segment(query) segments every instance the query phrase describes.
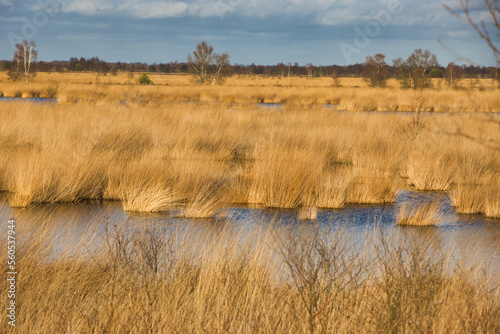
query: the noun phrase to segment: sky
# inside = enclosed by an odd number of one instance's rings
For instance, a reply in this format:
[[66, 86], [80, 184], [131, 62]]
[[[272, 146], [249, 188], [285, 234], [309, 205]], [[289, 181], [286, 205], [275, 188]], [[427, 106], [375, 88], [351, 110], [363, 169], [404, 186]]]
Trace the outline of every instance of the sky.
[[[460, 0], [357, 0], [121, 0], [0, 0], [0, 59], [12, 59], [14, 43], [24, 39], [36, 42], [40, 60], [47, 61], [96, 56], [106, 61], [139, 62], [152, 64], [174, 61], [184, 62], [200, 41], [204, 40], [213, 46], [216, 53], [229, 52], [231, 63], [272, 65], [280, 62], [319, 65], [346, 65], [364, 62], [368, 55], [383, 53], [389, 63], [397, 57], [407, 58], [416, 48], [428, 49], [437, 55], [439, 63], [445, 66], [450, 62], [465, 63], [458, 57], [468, 58], [474, 63], [486, 66], [495, 65], [495, 59], [487, 45], [468, 24], [456, 18], [443, 8], [443, 2], [458, 11]], [[483, 0], [470, 0], [473, 18], [478, 22], [483, 21], [490, 27], [492, 22]]]

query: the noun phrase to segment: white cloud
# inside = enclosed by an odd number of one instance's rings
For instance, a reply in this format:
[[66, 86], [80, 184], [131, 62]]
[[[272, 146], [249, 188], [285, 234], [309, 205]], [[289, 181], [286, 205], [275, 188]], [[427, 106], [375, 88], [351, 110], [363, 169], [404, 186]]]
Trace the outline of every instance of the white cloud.
[[336, 0], [319, 0], [312, 2], [305, 0], [280, 0], [276, 1], [262, 0], [189, 0], [180, 1], [142, 0], [128, 0], [124, 1], [112, 0], [66, 0], [63, 7], [64, 12], [72, 12], [90, 16], [102, 14], [110, 15], [123, 13], [141, 18], [154, 18], [178, 16], [189, 16], [212, 17], [226, 15], [230, 15], [236, 13], [243, 16], [254, 17], [266, 17], [272, 15], [298, 15], [311, 14], [329, 7], [338, 1]]
[[146, 0], [129, 0], [125, 1], [109, 0], [66, 0], [61, 11], [68, 13], [76, 13], [89, 16], [102, 15], [117, 15], [124, 14], [134, 16], [140, 18], [159, 18], [166, 17], [181, 16], [186, 14], [189, 6], [187, 2], [176, 1]]
[[112, 1], [87, 0], [86, 0], [81, 0], [77, 1], [67, 1], [63, 6], [61, 11], [69, 13], [73, 12], [91, 16], [101, 14], [111, 13], [115, 7], [112, 3]]
[[[434, 0], [421, 0], [417, 2], [409, 0], [383, 0], [379, 1], [363, 0], [177, 0], [64, 0], [63, 11], [70, 13], [78, 13], [82, 15], [128, 15], [143, 19], [190, 16], [199, 17], [221, 17], [235, 15], [251, 18], [281, 17], [290, 18], [300, 18], [307, 17], [306, 22], [302, 20], [296, 22], [324, 25], [362, 24], [371, 20], [381, 12], [400, 7], [401, 12], [391, 15], [390, 25], [419, 25], [440, 24], [444, 21], [449, 21], [454, 19], [451, 14], [447, 13], [441, 5]], [[0, 0], [1, 3], [10, 0]]]
[[188, 4], [181, 2], [172, 2], [152, 1], [144, 2], [132, 1], [127, 2], [127, 3], [119, 5], [115, 8], [117, 12], [122, 12], [128, 14], [141, 18], [155, 18], [170, 17], [181, 16], [185, 14], [188, 8]]
[[12, 6], [12, 2], [9, 0], [0, 0], [0, 6], [10, 7]]

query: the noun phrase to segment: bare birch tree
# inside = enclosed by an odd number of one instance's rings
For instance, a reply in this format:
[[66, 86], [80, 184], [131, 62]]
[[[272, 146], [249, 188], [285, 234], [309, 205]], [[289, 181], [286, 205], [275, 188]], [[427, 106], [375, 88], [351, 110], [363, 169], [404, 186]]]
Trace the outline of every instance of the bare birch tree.
[[22, 55], [24, 64], [24, 70], [25, 74], [26, 82], [29, 82], [30, 78], [32, 75], [31, 66], [32, 68], [32, 63], [36, 61], [38, 56], [38, 52], [36, 49], [36, 45], [34, 41], [29, 42], [29, 43], [25, 40], [24, 39], [22, 46], [22, 51], [23, 51]]
[[312, 63], [308, 63], [306, 64], [306, 68], [308, 75], [308, 77], [313, 77], [314, 65]]
[[204, 40], [201, 43], [197, 45], [196, 51], [193, 51], [193, 55], [188, 55], [187, 59], [188, 65], [195, 75], [199, 83], [204, 84], [208, 79], [208, 75], [209, 67], [213, 62], [214, 58], [213, 51], [213, 46], [209, 46]]
[[212, 85], [223, 83], [224, 77], [227, 73], [227, 70], [230, 64], [229, 60], [229, 56], [227, 53], [219, 54], [213, 52], [214, 50], [213, 46], [209, 46], [205, 41], [203, 41], [197, 45], [197, 49], [193, 53], [193, 55], [188, 55], [187, 59], [189, 68], [195, 76], [197, 81], [201, 84], [208, 82], [211, 78]]
[[446, 68], [444, 73], [444, 77], [450, 88], [456, 88], [459, 81], [462, 79], [463, 75], [463, 71], [461, 67], [457, 65], [453, 62], [450, 62]]
[[24, 77], [28, 83], [34, 74], [33, 68], [33, 64], [37, 59], [38, 53], [36, 49], [36, 45], [34, 41], [29, 42], [25, 40], [21, 43], [17, 43], [15, 46], [15, 50], [13, 56], [13, 60], [11, 68], [8, 73], [8, 75], [14, 82], [21, 76], [21, 72], [24, 72]]
[[215, 54], [214, 58], [215, 64], [215, 71], [213, 76], [212, 85], [217, 84], [215, 83], [221, 84], [224, 80], [224, 76], [230, 63], [229, 60], [229, 56], [226, 52], [222, 54]]

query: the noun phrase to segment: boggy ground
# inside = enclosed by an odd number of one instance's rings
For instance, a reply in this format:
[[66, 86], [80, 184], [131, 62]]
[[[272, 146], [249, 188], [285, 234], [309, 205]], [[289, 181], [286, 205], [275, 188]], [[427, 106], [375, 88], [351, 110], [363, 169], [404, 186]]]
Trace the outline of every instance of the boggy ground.
[[341, 208], [347, 203], [392, 203], [395, 199], [397, 190], [407, 187], [419, 190], [447, 191], [458, 212], [469, 213], [483, 213], [489, 217], [500, 218], [500, 118], [492, 114], [356, 113], [331, 111], [321, 106], [286, 107], [269, 110], [254, 105], [206, 104], [171, 102], [159, 106], [39, 104], [3, 102], [0, 106], [0, 189], [9, 193], [11, 206], [23, 207], [39, 203], [72, 202], [94, 199], [119, 200], [126, 211], [162, 211], [174, 206], [182, 207], [182, 215], [189, 217], [211, 217], [219, 208], [237, 203], [258, 203], [268, 207], [297, 208], [303, 217], [313, 216], [316, 208]]
[[[348, 203], [393, 203], [397, 189], [407, 188], [448, 192], [458, 212], [481, 212], [490, 217], [500, 217], [500, 120], [496, 115], [481, 113], [422, 114], [430, 95], [438, 94], [436, 100], [451, 111], [492, 111], [499, 96], [492, 89], [417, 93], [395, 89], [311, 87], [293, 87], [243, 86], [201, 87], [186, 83], [172, 90], [167, 86], [139, 87], [125, 82], [120, 86], [112, 83], [128, 77], [91, 77], [78, 74], [79, 83], [43, 82], [41, 74], [29, 89], [57, 91], [61, 104], [0, 103], [0, 189], [8, 193], [10, 206], [29, 207], [40, 203], [84, 201], [90, 199], [118, 200], [129, 211], [161, 211], [177, 206], [184, 217], [211, 217], [220, 208], [237, 203], [259, 203], [269, 207], [296, 208], [302, 218], [312, 218], [316, 207], [339, 208]], [[70, 245], [71, 254], [54, 253], [56, 239], [51, 217], [44, 217], [19, 225], [16, 256], [17, 284], [17, 333], [199, 333], [203, 332], [330, 333], [418, 333], [498, 333], [500, 321], [498, 278], [478, 263], [459, 256], [470, 253], [467, 248], [450, 252], [420, 237], [430, 230], [402, 226], [408, 234], [400, 239], [375, 229], [359, 240], [345, 230], [319, 230], [312, 224], [238, 234], [222, 224], [214, 224], [214, 233], [201, 237], [153, 226], [136, 229], [112, 221], [103, 238], [88, 245]], [[336, 93], [343, 99], [352, 92], [352, 98], [387, 102], [387, 96], [405, 100], [417, 113], [360, 113], [331, 111], [320, 105]], [[397, 219], [401, 225], [430, 225], [440, 213], [427, 202], [423, 210], [407, 207]], [[266, 93], [282, 102], [283, 96], [299, 96], [279, 109], [264, 109], [250, 103], [267, 101]], [[2, 82], [0, 89], [26, 89], [26, 85]], [[7, 276], [7, 252], [0, 254], [1, 271]], [[0, 331], [8, 331], [7, 316], [1, 316]], [[0, 282], [1, 291], [9, 290], [5, 279]], [[8, 298], [1, 298], [2, 309], [6, 311]], [[349, 110], [369, 110], [362, 104]]]
[[[420, 233], [409, 233], [396, 238], [376, 229], [369, 230], [359, 243], [347, 229], [320, 230], [314, 225], [291, 228], [277, 227], [250, 233], [237, 233], [229, 226], [215, 225], [204, 234], [186, 233], [157, 226], [130, 229], [119, 223], [108, 225], [105, 235], [96, 241], [93, 235], [81, 239], [92, 240], [93, 246], [72, 244], [68, 254], [51, 252], [55, 235], [61, 235], [60, 227], [52, 225], [51, 217], [41, 216], [30, 223], [34, 228], [29, 230], [18, 227], [16, 266], [16, 333], [352, 333], [498, 333], [500, 321], [500, 302], [497, 277], [475, 261], [468, 265], [464, 254], [471, 255], [466, 245], [450, 253]], [[5, 251], [0, 258], [2, 271], [7, 277], [7, 259]], [[2, 312], [0, 331], [5, 332], [11, 328]], [[2, 291], [8, 291], [8, 282], [4, 279], [0, 284]], [[6, 311], [8, 298], [2, 298], [0, 305]], [[71, 222], [67, 222], [67, 234], [71, 234]]]
[[332, 105], [333, 109], [352, 111], [413, 111], [417, 109], [440, 112], [500, 112], [500, 94], [498, 94], [498, 82], [490, 79], [462, 79], [452, 88], [442, 79], [432, 79], [433, 88], [425, 90], [423, 94], [416, 94], [412, 90], [402, 89], [397, 80], [390, 79], [386, 88], [380, 89], [372, 88], [361, 78], [340, 78], [336, 81], [328, 77], [311, 78], [299, 77], [235, 76], [228, 78], [224, 85], [202, 86], [195, 84], [190, 75], [166, 75], [150, 74], [155, 85], [149, 86], [138, 85], [140, 73], [120, 73], [116, 76], [91, 73], [39, 73], [30, 84], [20, 81], [13, 83], [9, 81], [5, 72], [0, 72], [0, 97], [57, 97], [60, 104], [83, 104], [116, 106], [124, 103], [130, 106], [151, 106], [155, 107], [174, 101], [248, 104], [261, 103], [283, 103], [292, 108], [302, 105]]

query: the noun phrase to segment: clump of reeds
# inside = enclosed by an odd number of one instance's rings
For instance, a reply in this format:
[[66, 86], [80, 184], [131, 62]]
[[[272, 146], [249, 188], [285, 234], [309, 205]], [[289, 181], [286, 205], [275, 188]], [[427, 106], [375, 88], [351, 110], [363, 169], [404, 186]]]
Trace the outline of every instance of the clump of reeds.
[[324, 173], [318, 180], [317, 191], [317, 206], [321, 208], [340, 208], [344, 207], [346, 203], [347, 193], [347, 189], [349, 182], [346, 175], [340, 175], [328, 173], [329, 174]]
[[500, 178], [497, 174], [496, 178], [494, 178], [487, 184], [482, 186], [481, 191], [483, 195], [484, 201], [484, 213], [487, 217], [500, 219]]
[[491, 195], [485, 199], [484, 210], [484, 212], [487, 217], [500, 219], [500, 197], [498, 191], [495, 195]]
[[31, 204], [46, 202], [50, 203], [56, 200], [58, 196], [58, 178], [50, 160], [46, 157], [36, 154], [31, 157], [27, 156], [22, 156], [16, 161], [12, 161], [12, 165], [9, 168], [7, 176], [8, 188], [12, 193], [9, 199], [10, 206], [15, 207], [26, 207]]
[[125, 211], [146, 212], [157, 212], [166, 210], [176, 202], [177, 198], [174, 191], [171, 187], [146, 183], [144, 184], [138, 184], [130, 185], [125, 189], [123, 190], [122, 199], [122, 206]]
[[479, 213], [484, 212], [485, 199], [484, 196], [484, 187], [480, 185], [470, 184], [458, 184], [449, 192], [449, 196], [452, 203], [458, 213], [471, 214]]
[[262, 160], [255, 161], [252, 171], [253, 183], [250, 187], [251, 197], [261, 199], [263, 204], [268, 207], [283, 208], [296, 208], [304, 202], [313, 196], [314, 189], [322, 167], [317, 161], [321, 161], [314, 152], [307, 152], [303, 150], [291, 151], [285, 151], [277, 148], [273, 148], [264, 154]]
[[396, 199], [396, 194], [393, 188], [391, 181], [386, 178], [357, 178], [350, 183], [347, 189], [347, 202], [354, 204], [378, 204], [393, 203]]
[[201, 185], [196, 190], [193, 198], [184, 209], [181, 214], [182, 217], [197, 218], [209, 218], [214, 216], [219, 209], [223, 207], [226, 200], [226, 185], [216, 182]]
[[443, 214], [442, 205], [437, 201], [429, 200], [423, 203], [418, 203], [407, 201], [405, 201], [400, 205], [396, 223], [399, 225], [422, 226], [431, 226], [435, 225], [443, 218]]
[[411, 154], [408, 159], [406, 170], [408, 181], [416, 190], [435, 191], [444, 191], [448, 189], [452, 183], [455, 169], [453, 159], [448, 155], [435, 155], [435, 149], [427, 151], [419, 151]]

